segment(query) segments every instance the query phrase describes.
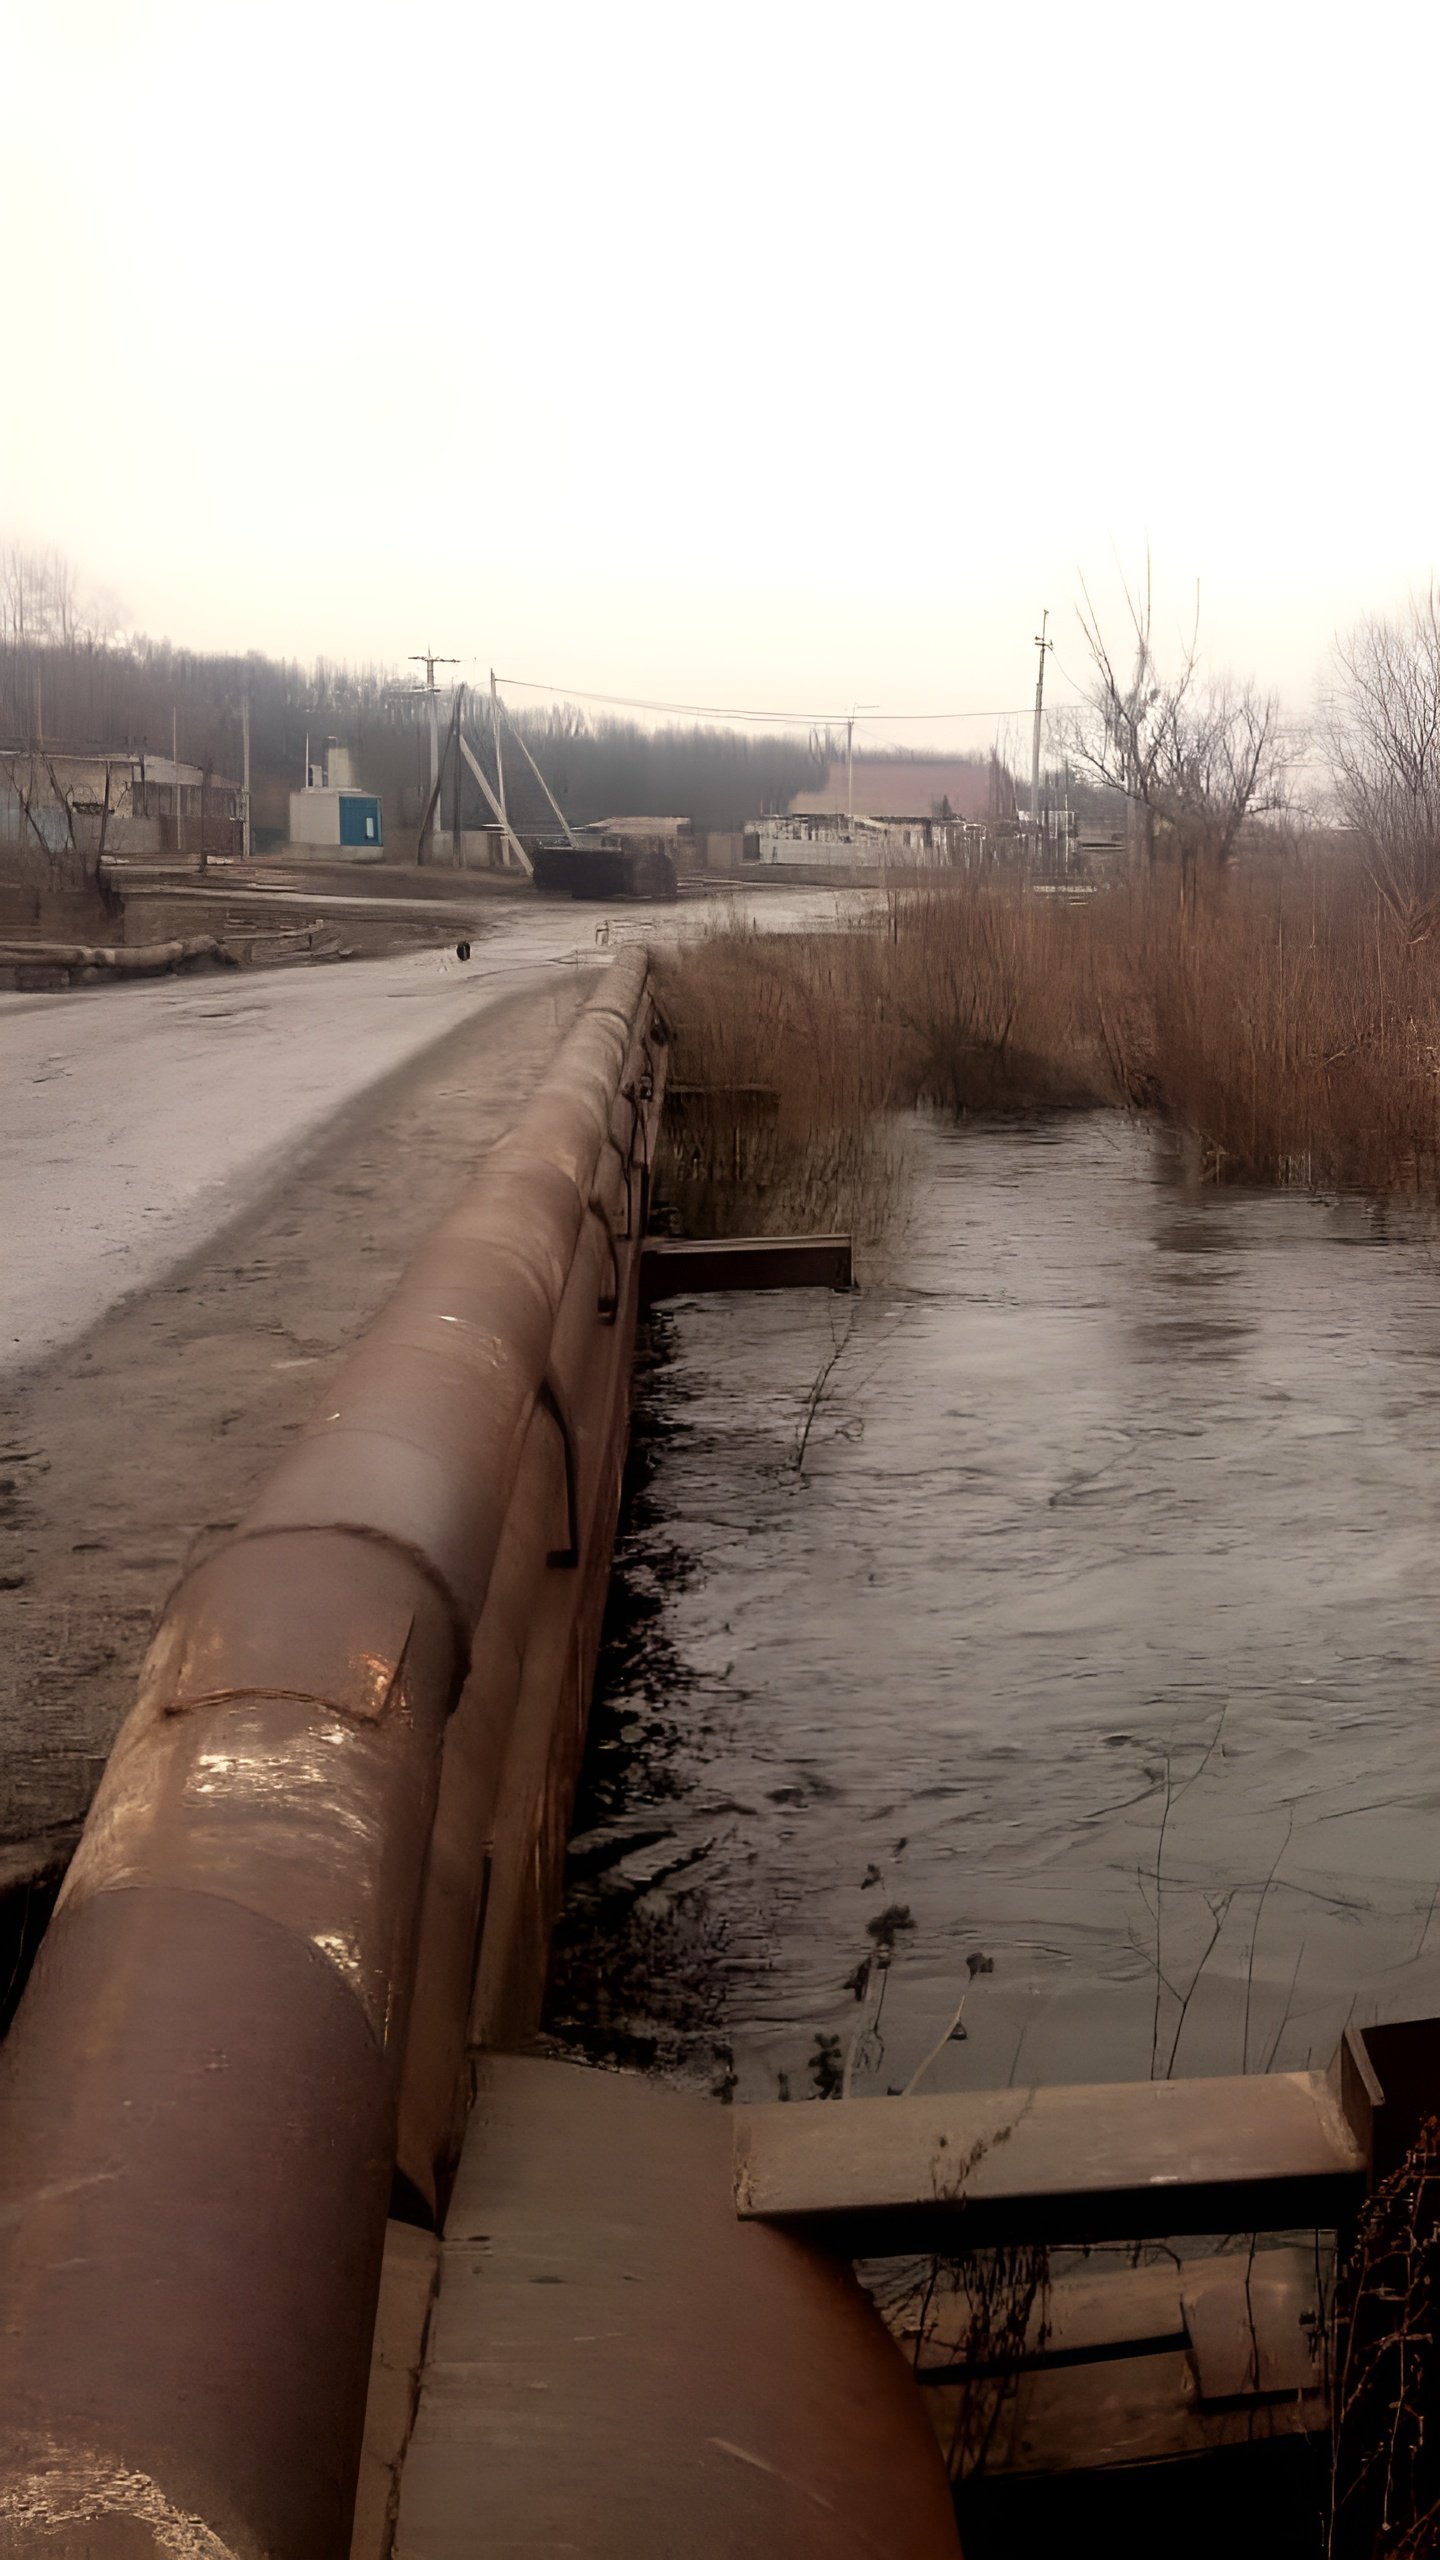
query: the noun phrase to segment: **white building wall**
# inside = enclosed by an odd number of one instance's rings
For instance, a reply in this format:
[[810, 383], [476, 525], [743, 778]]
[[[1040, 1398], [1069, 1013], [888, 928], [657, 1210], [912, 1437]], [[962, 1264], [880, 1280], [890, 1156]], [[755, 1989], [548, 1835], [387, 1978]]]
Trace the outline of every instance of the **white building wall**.
[[340, 794], [338, 789], [310, 788], [290, 794], [290, 842], [321, 846], [338, 846], [340, 842]]
[[[761, 865], [873, 869], [891, 865], [903, 868], [940, 866], [948, 859], [944, 841], [926, 845], [924, 825], [860, 820], [848, 825], [845, 819], [819, 816], [761, 821], [756, 830]], [[945, 831], [936, 827], [933, 834], [942, 838]]]

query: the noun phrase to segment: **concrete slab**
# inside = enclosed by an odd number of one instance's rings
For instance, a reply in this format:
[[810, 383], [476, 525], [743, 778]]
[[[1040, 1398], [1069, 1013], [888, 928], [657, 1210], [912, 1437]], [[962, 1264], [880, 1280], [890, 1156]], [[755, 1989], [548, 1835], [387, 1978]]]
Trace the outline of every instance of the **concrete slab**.
[[829, 2560], [954, 2560], [958, 2545], [944, 2472], [917, 2386], [849, 2272], [781, 2234], [736, 2223], [728, 2189], [729, 2110], [651, 2082], [533, 2058], [486, 2055], [449, 2217], [420, 2404], [401, 2485], [396, 2560], [468, 2560], [503, 2552], [563, 2552], [591, 2560], [731, 2560], [755, 2552]]
[[440, 2243], [432, 2233], [392, 2220], [387, 2228], [350, 2560], [391, 2560], [401, 2467], [413, 2424], [430, 2313], [439, 2267]]

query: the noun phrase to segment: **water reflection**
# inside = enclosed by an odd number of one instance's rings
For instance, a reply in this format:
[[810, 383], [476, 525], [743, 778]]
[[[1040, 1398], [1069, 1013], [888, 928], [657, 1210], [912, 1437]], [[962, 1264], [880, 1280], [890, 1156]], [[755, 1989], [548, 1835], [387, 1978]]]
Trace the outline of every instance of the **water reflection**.
[[[957, 2005], [971, 1955], [986, 1954], [934, 2084], [1216, 2071], [1326, 2059], [1347, 2016], [1440, 2009], [1440, 1760], [1430, 1738], [1440, 1631], [1434, 1560], [1440, 1521], [1440, 1280], [1434, 1235], [1419, 1218], [1294, 1195], [1201, 1192], [1172, 1140], [1099, 1116], [926, 1130], [914, 1216], [898, 1272], [852, 1307], [812, 1296], [699, 1301], [673, 1312], [642, 1391], [649, 1482], [630, 1529], [619, 1594], [640, 1600], [597, 1709], [593, 1792], [557, 1974], [554, 2024], [587, 2043], [635, 2049], [707, 2079], [732, 2067], [744, 2095], [806, 2090], [819, 2038], [851, 2039], [866, 2008], [850, 1986], [881, 1909], [909, 1909], [856, 2085], [900, 2087]], [[842, 1348], [804, 1436], [807, 1399], [839, 1342]]]

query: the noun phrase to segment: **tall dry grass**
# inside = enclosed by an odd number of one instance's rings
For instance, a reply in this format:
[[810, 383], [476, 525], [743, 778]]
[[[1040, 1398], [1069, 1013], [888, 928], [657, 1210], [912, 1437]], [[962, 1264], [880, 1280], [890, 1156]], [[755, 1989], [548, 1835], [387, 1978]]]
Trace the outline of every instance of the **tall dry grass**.
[[1440, 1199], [1440, 943], [1407, 938], [1388, 909], [1339, 857], [1317, 848], [1233, 877], [1213, 877], [1184, 905], [1166, 880], [1110, 883], [1088, 898], [1050, 897], [1019, 880], [953, 881], [896, 892], [878, 916], [847, 930], [788, 936], [727, 930], [688, 946], [661, 969], [675, 1040], [668, 1189], [683, 1220], [776, 1226], [883, 1222], [903, 1173], [896, 1156], [898, 1118], [922, 1104], [954, 1112], [1090, 1102], [1149, 1109], [1194, 1133], [1212, 1175]]
[[660, 996], [672, 1028], [673, 1044], [658, 1191], [683, 1233], [848, 1231], [870, 1247], [882, 1240], [904, 1191], [907, 1148], [901, 1113], [910, 1105], [911, 1086], [885, 1033], [885, 954], [870, 933], [788, 938], [723, 930], [659, 965]]

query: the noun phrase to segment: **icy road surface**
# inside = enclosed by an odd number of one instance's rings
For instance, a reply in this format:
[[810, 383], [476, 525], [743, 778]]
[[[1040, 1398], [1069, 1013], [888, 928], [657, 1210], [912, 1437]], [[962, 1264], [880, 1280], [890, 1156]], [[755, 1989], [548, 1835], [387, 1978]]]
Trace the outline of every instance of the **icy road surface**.
[[108, 990], [0, 997], [0, 1371], [28, 1367], [82, 1333], [113, 1305], [149, 1287], [261, 1196], [334, 1114], [464, 1022], [552, 972], [603, 961], [596, 934], [655, 943], [758, 910], [776, 930], [836, 917], [835, 893], [798, 890], [657, 908], [523, 907], [474, 924], [471, 960], [460, 963], [451, 944], [379, 961], [157, 981]]

